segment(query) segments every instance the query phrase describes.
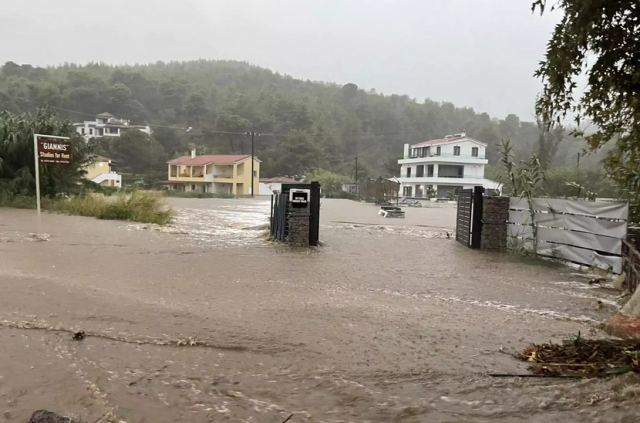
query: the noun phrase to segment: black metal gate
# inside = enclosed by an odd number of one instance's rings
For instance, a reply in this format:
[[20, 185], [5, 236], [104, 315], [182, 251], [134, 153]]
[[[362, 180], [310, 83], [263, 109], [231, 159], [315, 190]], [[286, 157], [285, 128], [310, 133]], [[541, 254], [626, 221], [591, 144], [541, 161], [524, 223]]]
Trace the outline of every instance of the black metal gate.
[[271, 237], [278, 240], [285, 240], [287, 233], [287, 218], [286, 220], [288, 197], [288, 193], [281, 193], [277, 192], [272, 195], [271, 204], [271, 223], [270, 227]]
[[484, 191], [484, 187], [478, 186], [473, 189], [465, 189], [460, 191], [458, 195], [456, 226], [456, 240], [467, 247], [476, 248], [480, 248], [481, 233], [482, 227], [482, 198]]

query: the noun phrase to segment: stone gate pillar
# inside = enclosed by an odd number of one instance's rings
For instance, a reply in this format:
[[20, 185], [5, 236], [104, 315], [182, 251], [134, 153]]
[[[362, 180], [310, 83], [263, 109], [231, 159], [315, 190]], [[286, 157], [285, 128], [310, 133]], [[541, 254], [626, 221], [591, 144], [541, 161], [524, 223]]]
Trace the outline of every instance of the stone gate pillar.
[[495, 251], [503, 252], [507, 250], [507, 223], [509, 216], [509, 197], [486, 196], [483, 200], [481, 244], [481, 249]]

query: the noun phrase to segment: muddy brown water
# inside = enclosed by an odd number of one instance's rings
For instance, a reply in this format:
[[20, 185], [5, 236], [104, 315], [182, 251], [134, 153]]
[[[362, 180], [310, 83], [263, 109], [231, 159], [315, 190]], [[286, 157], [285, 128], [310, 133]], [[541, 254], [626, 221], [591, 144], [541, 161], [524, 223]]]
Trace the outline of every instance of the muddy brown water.
[[[557, 341], [580, 332], [584, 336], [603, 336], [597, 325], [615, 311], [617, 291], [588, 285], [584, 277], [568, 268], [466, 249], [446, 236], [454, 231], [455, 208], [447, 205], [420, 209], [407, 208], [407, 219], [386, 219], [377, 215], [375, 206], [342, 200], [322, 200], [321, 248], [292, 250], [269, 242], [263, 237], [269, 209], [269, 200], [211, 200], [171, 199], [178, 218], [167, 228], [44, 213], [39, 222], [32, 211], [0, 209], [0, 421], [24, 422], [35, 409], [44, 408], [88, 422], [281, 422], [293, 413], [290, 422], [640, 422], [638, 377], [633, 375], [603, 380], [492, 378], [488, 373], [525, 373], [527, 367], [504, 352], [516, 352], [531, 342]], [[74, 342], [71, 331], [84, 330], [90, 336]]]

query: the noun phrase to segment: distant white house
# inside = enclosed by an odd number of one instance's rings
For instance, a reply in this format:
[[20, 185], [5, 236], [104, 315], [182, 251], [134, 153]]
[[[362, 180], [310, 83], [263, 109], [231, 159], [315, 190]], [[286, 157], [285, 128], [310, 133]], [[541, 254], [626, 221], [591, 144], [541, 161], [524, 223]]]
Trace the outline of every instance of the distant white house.
[[301, 181], [288, 177], [284, 176], [282, 177], [264, 178], [260, 179], [259, 186], [259, 195], [271, 195], [275, 192], [281, 192], [282, 188], [282, 184], [289, 184], [300, 183]]
[[447, 135], [443, 138], [425, 141], [410, 145], [405, 143], [403, 158], [397, 161], [401, 167], [401, 174], [397, 180], [401, 183], [401, 196], [413, 198], [428, 198], [430, 193], [440, 198], [446, 197], [458, 190], [481, 186], [487, 189], [500, 189], [500, 183], [484, 178], [484, 169], [488, 161], [485, 156], [487, 144], [469, 137], [464, 132], [452, 135]]
[[83, 136], [87, 140], [96, 137], [119, 137], [124, 131], [133, 129], [138, 130], [147, 134], [151, 135], [151, 128], [147, 125], [132, 125], [129, 120], [118, 118], [109, 113], [106, 112], [96, 115], [96, 120], [79, 122], [73, 124], [76, 129], [76, 132]]

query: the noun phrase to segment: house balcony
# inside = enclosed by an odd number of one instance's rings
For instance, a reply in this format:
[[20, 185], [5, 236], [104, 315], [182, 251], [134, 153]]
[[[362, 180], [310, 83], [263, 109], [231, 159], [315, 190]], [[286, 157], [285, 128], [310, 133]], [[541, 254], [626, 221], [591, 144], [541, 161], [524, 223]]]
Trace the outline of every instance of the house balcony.
[[398, 160], [399, 164], [435, 163], [448, 163], [471, 164], [488, 164], [488, 160], [483, 156], [460, 155], [446, 154], [442, 154], [440, 155], [431, 155], [422, 157], [416, 156], [411, 156]]
[[402, 184], [438, 185], [452, 185], [457, 186], [480, 185], [484, 186], [487, 182], [486, 178], [478, 177], [417, 177], [398, 177], [397, 180]]
[[212, 175], [213, 177], [213, 182], [218, 183], [233, 183], [237, 181], [233, 177], [233, 175]]
[[213, 180], [212, 178], [208, 178], [205, 176], [191, 176], [188, 174], [180, 174], [176, 175], [169, 175], [168, 179], [169, 181], [180, 182], [212, 182]]
[[183, 174], [179, 174], [173, 176], [169, 175], [168, 180], [170, 182], [198, 182], [205, 183], [203, 182], [222, 183], [232, 183], [237, 182], [233, 175], [221, 174], [223, 175], [210, 174], [199, 176], [191, 176], [187, 173]]

